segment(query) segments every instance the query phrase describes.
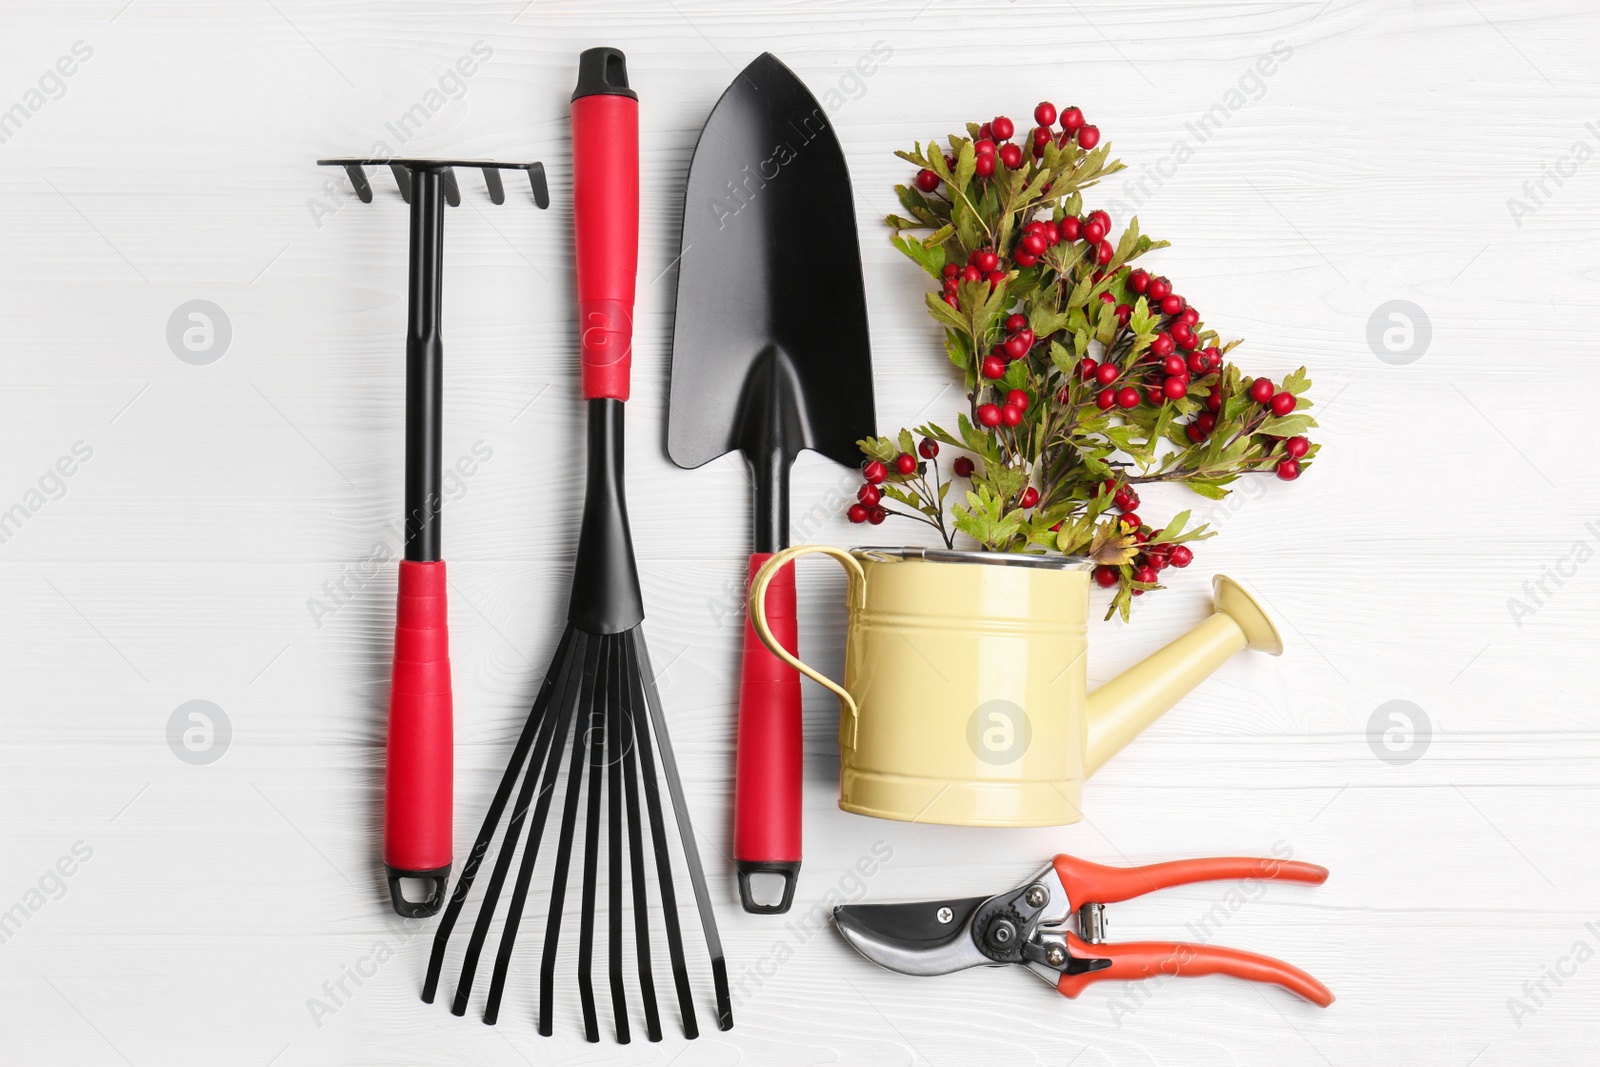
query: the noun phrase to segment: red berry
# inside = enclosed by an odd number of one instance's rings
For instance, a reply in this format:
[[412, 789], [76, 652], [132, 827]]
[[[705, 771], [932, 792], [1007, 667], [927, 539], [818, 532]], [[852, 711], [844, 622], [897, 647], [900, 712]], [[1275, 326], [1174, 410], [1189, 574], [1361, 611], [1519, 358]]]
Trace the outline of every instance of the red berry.
[[1106, 291], [1107, 292], [1102, 292], [1097, 296], [1100, 302], [1107, 305], [1113, 305], [1115, 302], [1115, 298], [1110, 292]]
[[1174, 342], [1172, 336], [1164, 331], [1155, 336], [1150, 345], [1150, 351], [1159, 357], [1163, 358], [1174, 353]]
[[1122, 486], [1115, 491], [1113, 506], [1122, 511], [1132, 511], [1140, 505], [1140, 499], [1135, 489], [1131, 486]]
[[960, 456], [953, 462], [953, 471], [957, 476], [964, 477], [970, 477], [975, 469], [975, 465], [971, 458], [964, 456]]
[[999, 159], [1007, 168], [1016, 169], [1021, 165], [1023, 157], [1021, 148], [1014, 144], [1008, 143], [1001, 146], [998, 152]]
[[859, 524], [867, 521], [869, 513], [868, 507], [862, 504], [858, 503], [850, 506], [847, 511], [847, 517], [851, 523]]
[[1204, 403], [1208, 412], [1219, 412], [1222, 405], [1222, 395], [1215, 387], [1205, 399]]
[[1294, 436], [1287, 439], [1284, 446], [1288, 456], [1297, 460], [1306, 455], [1310, 446], [1308, 439], [1303, 436]]
[[986, 122], [980, 128], [979, 135], [980, 139], [987, 139], [992, 140], [993, 136], [991, 124]]
[[1002, 141], [1008, 140], [1014, 134], [1014, 124], [1008, 117], [999, 116], [991, 120], [989, 126], [995, 138]]
[[1175, 341], [1187, 349], [1192, 349], [1197, 341], [1189, 324], [1180, 320], [1175, 322], [1169, 327], [1169, 331]]
[[1109, 588], [1118, 584], [1120, 580], [1120, 572], [1118, 568], [1112, 566], [1102, 565], [1096, 567], [1094, 571], [1094, 579], [1101, 588]]
[[1035, 487], [1029, 486], [1023, 492], [1019, 500], [1020, 506], [1025, 509], [1031, 509], [1038, 503], [1039, 497], [1039, 492]]
[[1132, 308], [1127, 304], [1117, 304], [1114, 309], [1114, 313], [1120, 325], [1126, 326], [1130, 320]]
[[1035, 155], [1042, 155], [1043, 146], [1049, 143], [1052, 138], [1051, 131], [1043, 126], [1036, 126], [1031, 133], [1031, 139]]
[[1248, 394], [1251, 400], [1260, 403], [1269, 403], [1272, 399], [1276, 389], [1270, 379], [1262, 378], [1256, 378], [1249, 387]]
[[895, 466], [898, 472], [903, 475], [910, 475], [915, 473], [918, 465], [916, 458], [908, 453], [900, 453], [895, 460]]
[[1173, 317], [1183, 311], [1186, 305], [1184, 298], [1176, 294], [1169, 294], [1161, 300], [1160, 306], [1163, 313]]
[[971, 258], [971, 264], [981, 274], [985, 275], [997, 269], [999, 262], [998, 255], [991, 250], [982, 249], [975, 252]]
[[1204, 440], [1207, 435], [1196, 423], [1191, 423], [1186, 427], [1185, 432], [1189, 440], [1194, 443], [1199, 443]]
[[1023, 358], [1027, 353], [1030, 347], [1030, 341], [1020, 334], [1014, 334], [1003, 343], [1004, 352], [1010, 359], [1015, 360]]
[[1283, 391], [1273, 396], [1271, 400], [1271, 410], [1275, 416], [1286, 416], [1295, 410], [1297, 402], [1293, 394]]
[[1082, 227], [1081, 222], [1076, 216], [1065, 216], [1058, 225], [1063, 239], [1074, 241], [1079, 240], [1082, 234]]
[[1120, 374], [1120, 369], [1113, 363], [1104, 363], [1099, 366], [1095, 373], [1096, 380], [1101, 384], [1108, 385], [1116, 381]]
[[1145, 294], [1152, 305], [1156, 305], [1171, 292], [1170, 282], [1165, 277], [1155, 277], [1150, 280]]
[[959, 284], [959, 278], [953, 276], [944, 278], [942, 286], [944, 292], [950, 294], [954, 294], [958, 292]]
[[1216, 423], [1216, 416], [1209, 411], [1200, 415], [1196, 421], [1202, 433], [1209, 434], [1215, 429]]
[[1007, 280], [1005, 271], [996, 270], [988, 273], [984, 276], [992, 289]]
[[1108, 233], [1111, 228], [1111, 218], [1108, 212], [1102, 209], [1097, 209], [1089, 214], [1088, 218], [1091, 220], [1098, 220]]
[[959, 308], [959, 300], [955, 294], [947, 292], [941, 297], [947, 304], [953, 308]]
[[1021, 410], [1025, 411], [1030, 405], [1030, 399], [1028, 395], [1024, 390], [1018, 389], [1013, 389], [1008, 392], [1006, 399], [1007, 405], [1014, 406]]
[[961, 281], [977, 281], [982, 278], [984, 272], [974, 265], [969, 264], [961, 269], [960, 274]]
[[976, 413], [979, 423], [986, 427], [998, 426], [1002, 418], [999, 406], [992, 404], [984, 404], [979, 406]]
[[974, 143], [975, 155], [994, 155], [997, 146], [992, 139], [981, 138]]
[[1199, 375], [1205, 373], [1206, 369], [1206, 362], [1202, 353], [1194, 352], [1189, 355], [1183, 364], [1192, 375]]
[[1085, 125], [1078, 131], [1077, 138], [1078, 143], [1084, 150], [1090, 150], [1097, 146], [1100, 139], [1100, 132], [1095, 125]]
[[981, 153], [976, 156], [974, 163], [974, 173], [980, 177], [990, 177], [994, 173], [995, 165], [995, 155], [991, 153]]
[[1149, 273], [1141, 269], [1135, 269], [1129, 274], [1127, 282], [1129, 290], [1136, 294], [1145, 294], [1150, 281]]
[[876, 485], [882, 483], [887, 477], [887, 468], [882, 462], [874, 460], [867, 463], [863, 469], [863, 477], [869, 483]]
[[1046, 101], [1038, 104], [1033, 112], [1035, 120], [1041, 125], [1048, 126], [1055, 122], [1057, 117], [1057, 110], [1052, 103]]
[[1192, 550], [1186, 546], [1179, 544], [1170, 547], [1167, 554], [1170, 562], [1173, 566], [1181, 569], [1188, 566], [1193, 560], [1194, 556]]
[[887, 510], [880, 506], [876, 506], [868, 509], [867, 521], [873, 525], [879, 525], [883, 523], [887, 516]]
[[1006, 370], [1006, 361], [1002, 358], [992, 354], [984, 357], [981, 364], [981, 372], [984, 377], [992, 380], [1002, 377]]
[[1102, 410], [1108, 410], [1116, 404], [1117, 400], [1117, 392], [1109, 387], [1100, 391], [1096, 397], [1096, 406]]
[[1086, 357], [1079, 363], [1079, 371], [1081, 379], [1088, 380], [1095, 379], [1097, 374], [1099, 364], [1091, 357]]
[[1059, 121], [1062, 128], [1068, 132], [1074, 132], [1082, 128], [1084, 124], [1084, 115], [1078, 107], [1069, 107], [1061, 111]]
[[1043, 231], [1049, 244], [1053, 246], [1059, 242], [1061, 238], [1059, 226], [1053, 221], [1046, 222], [1046, 223]]
[[957, 277], [960, 273], [961, 269], [960, 265], [952, 263], [946, 263], [941, 271], [942, 276], [947, 279], [951, 279]]
[[1028, 321], [1026, 317], [1020, 313], [1015, 313], [1007, 317], [1004, 324], [1004, 329], [1009, 333], [1015, 333], [1025, 328]]
[[1199, 312], [1191, 306], [1184, 308], [1179, 316], [1179, 320], [1191, 326], [1198, 324], [1199, 319]]
[[1276, 474], [1279, 479], [1289, 481], [1297, 479], [1300, 474], [1300, 466], [1297, 460], [1291, 459], [1285, 459], [1276, 465]]
[[1091, 216], [1082, 223], [1082, 231], [1084, 239], [1092, 243], [1097, 243], [1105, 237], [1108, 227], [1097, 218]]
[[1023, 236], [1019, 243], [1022, 249], [1032, 255], [1037, 256], [1043, 253], [1049, 245], [1040, 233], [1030, 233]]
[[1151, 405], [1159, 407], [1164, 403], [1165, 399], [1161, 386], [1157, 385], [1148, 387], [1146, 394], [1148, 400]]
[[1019, 249], [1013, 256], [1013, 260], [1017, 266], [1026, 268], [1035, 265], [1038, 261], [1038, 257], [1024, 250]]
[[1155, 568], [1147, 565], [1135, 569], [1134, 576], [1135, 581], [1146, 584], [1154, 584], [1159, 580], [1159, 576]]
[[1136, 513], [1132, 512], [1125, 512], [1121, 517], [1122, 524], [1129, 529], [1137, 531], [1142, 525], [1142, 521]]
[[1006, 427], [1014, 427], [1020, 424], [1023, 418], [1023, 409], [1008, 403], [1001, 407], [1001, 420]]
[[869, 506], [875, 505], [880, 502], [882, 494], [880, 489], [875, 485], [868, 483], [858, 488], [858, 501], [862, 504]]
[[1168, 375], [1176, 375], [1182, 372], [1186, 369], [1186, 364], [1184, 359], [1176, 354], [1172, 354], [1165, 357], [1162, 361], [1162, 369]]
[[1180, 377], [1168, 377], [1162, 387], [1162, 393], [1168, 399], [1177, 400], [1187, 395], [1187, 385]]
[[1212, 371], [1219, 370], [1223, 364], [1223, 357], [1220, 351], [1213, 347], [1206, 350], [1207, 369]]
[[1096, 262], [1102, 266], [1109, 264], [1115, 256], [1115, 248], [1109, 240], [1102, 240], [1097, 247]]
[[929, 169], [921, 169], [916, 176], [915, 183], [922, 192], [931, 192], [938, 188], [941, 179], [937, 173]]
[[925, 437], [918, 445], [918, 452], [923, 458], [931, 460], [937, 457], [939, 450], [939, 443], [933, 439]]
[[1131, 409], [1138, 406], [1140, 399], [1138, 391], [1131, 387], [1124, 387], [1116, 393], [1116, 402], [1122, 409]]

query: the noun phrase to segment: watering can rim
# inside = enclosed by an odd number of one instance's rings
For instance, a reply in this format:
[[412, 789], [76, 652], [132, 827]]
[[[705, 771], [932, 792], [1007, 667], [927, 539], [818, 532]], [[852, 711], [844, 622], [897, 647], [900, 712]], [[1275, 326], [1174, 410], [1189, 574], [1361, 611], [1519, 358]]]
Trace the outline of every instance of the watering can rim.
[[848, 549], [849, 554], [859, 560], [874, 562], [901, 562], [972, 563], [1046, 570], [1087, 570], [1095, 567], [1095, 561], [1089, 557], [995, 552], [972, 550], [959, 550], [913, 546], [858, 546]]

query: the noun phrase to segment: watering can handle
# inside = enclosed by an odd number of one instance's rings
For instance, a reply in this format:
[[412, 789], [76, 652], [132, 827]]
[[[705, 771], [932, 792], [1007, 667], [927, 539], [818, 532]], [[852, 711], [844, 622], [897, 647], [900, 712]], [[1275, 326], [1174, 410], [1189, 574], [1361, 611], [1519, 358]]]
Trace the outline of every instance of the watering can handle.
[[838, 560], [849, 574], [853, 591], [864, 589], [865, 575], [858, 561], [845, 550], [826, 545], [803, 545], [785, 549], [773, 555], [764, 563], [751, 582], [749, 594], [749, 616], [756, 633], [764, 645], [782, 661], [833, 692], [840, 700], [842, 714], [849, 718], [848, 743], [854, 747], [859, 711], [856, 702], [845, 688], [803, 662], [781, 644], [772, 632], [766, 617], [766, 597], [769, 587], [778, 574], [800, 556], [813, 553], [824, 553]]

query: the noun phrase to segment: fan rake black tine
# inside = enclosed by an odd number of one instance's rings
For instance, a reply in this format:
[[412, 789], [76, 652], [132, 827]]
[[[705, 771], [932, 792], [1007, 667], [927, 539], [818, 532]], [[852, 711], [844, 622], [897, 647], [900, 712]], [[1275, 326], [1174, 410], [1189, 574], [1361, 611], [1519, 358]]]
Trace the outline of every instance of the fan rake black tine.
[[632, 647], [638, 658], [630, 663], [634, 677], [639, 679], [644, 691], [657, 748], [679, 832], [704, 937], [712, 965], [719, 1029], [730, 1030], [733, 1025], [730, 989], [725, 958], [688, 810], [661, 706], [648, 651], [641, 628], [632, 630]]
[[[579, 719], [574, 722], [572, 755], [568, 765], [568, 778], [552, 884], [550, 908], [547, 917], [543, 953], [541, 958], [540, 981], [539, 1031], [542, 1036], [551, 1036], [553, 1032], [553, 1010], [554, 976], [578, 803], [583, 776], [585, 731], [578, 728]], [[599, 642], [595, 656], [586, 657], [578, 709], [586, 715], [593, 706], [596, 665]]]
[[619, 708], [620, 713], [617, 730], [622, 740], [622, 767], [625, 798], [635, 925], [635, 936], [639, 978], [645, 1014], [648, 1040], [658, 1042], [663, 1040], [653, 974], [651, 943], [648, 921], [649, 897], [644, 854], [645, 843], [641, 824], [633, 711], [634, 688], [625, 677]]
[[640, 721], [646, 711], [633, 702], [635, 689], [640, 678], [634, 643], [628, 647], [628, 669], [633, 738], [638, 750], [642, 781], [655, 856], [670, 958], [680, 1009], [685, 1038], [698, 1038], [698, 1025], [690, 987], [671, 871], [671, 863], [648, 725]]
[[[527, 816], [548, 750], [555, 746], [556, 724], [571, 687], [571, 671], [564, 662], [557, 675], [554, 711], [548, 699], [529, 719], [539, 719], [538, 733], [531, 756], [521, 767], [523, 779], [488, 883], [469, 940], [451, 1009], [452, 1014], [460, 1016], [465, 1014], [480, 957]], [[537, 847], [536, 835], [529, 843], [529, 847]], [[583, 647], [581, 637], [577, 648]], [[565, 733], [564, 719], [561, 734]], [[542, 795], [539, 800], [547, 804]]]
[[609, 673], [606, 697], [606, 757], [608, 841], [608, 969], [616, 1039], [620, 1043], [629, 1043], [631, 1039], [623, 976], [623, 868], [620, 705], [624, 673], [620, 666]]
[[614, 637], [607, 635], [601, 638], [603, 651], [593, 701], [587, 708], [589, 717], [585, 734], [576, 744], [588, 743], [588, 793], [585, 817], [585, 833], [580, 912], [580, 934], [577, 970], [580, 999], [586, 1037], [589, 1042], [599, 1042], [598, 1024], [592, 977], [592, 967], [595, 932], [595, 910], [604, 751], [605, 700], [616, 651]]
[[[553, 712], [548, 716], [557, 722], [548, 746], [539, 750], [542, 760], [537, 756], [527, 771], [529, 783], [538, 778], [539, 792], [496, 957], [484, 1017], [484, 1022], [491, 1025], [497, 1022], [510, 960], [519, 930], [529, 884], [533, 875], [559, 772], [561, 752], [575, 717], [579, 667], [593, 658], [592, 638], [581, 634], [569, 658], [562, 663], [563, 686]], [[480, 913], [479, 926], [474, 932], [475, 939], [491, 925], [492, 907]], [[513, 851], [514, 841], [508, 836], [503, 857]], [[463, 989], [470, 986], [471, 974], [463, 974]], [[464, 995], [458, 991], [458, 1002], [464, 1008]]]
[[563, 634], [555, 654], [555, 662], [563, 664], [562, 669], [547, 674], [514, 749], [471, 852], [460, 873], [455, 891], [435, 933], [421, 1000], [428, 1003], [434, 1002], [447, 944], [522, 768], [541, 728], [559, 675], [565, 675], [565, 655], [574, 641], [575, 632], [569, 629]]

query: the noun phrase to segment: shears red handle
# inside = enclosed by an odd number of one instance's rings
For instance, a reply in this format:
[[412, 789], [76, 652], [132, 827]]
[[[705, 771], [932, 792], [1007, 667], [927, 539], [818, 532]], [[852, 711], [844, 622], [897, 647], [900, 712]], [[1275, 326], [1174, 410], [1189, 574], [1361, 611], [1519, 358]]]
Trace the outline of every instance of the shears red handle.
[[[1222, 974], [1281, 987], [1324, 1008], [1335, 1000], [1327, 987], [1307, 973], [1283, 961], [1250, 952], [1211, 945], [1161, 941], [1113, 943], [1088, 941], [1070, 932], [1066, 936], [1068, 950], [1076, 957], [1109, 960], [1109, 966], [1059, 977], [1057, 991], [1074, 999], [1092, 982]], [[1163, 888], [1208, 881], [1269, 879], [1321, 885], [1329, 875], [1327, 868], [1299, 861], [1238, 857], [1183, 860], [1126, 868], [1106, 866], [1063, 854], [1053, 858], [1054, 869], [1073, 904], [1081, 910], [1086, 905], [1121, 902]]]

